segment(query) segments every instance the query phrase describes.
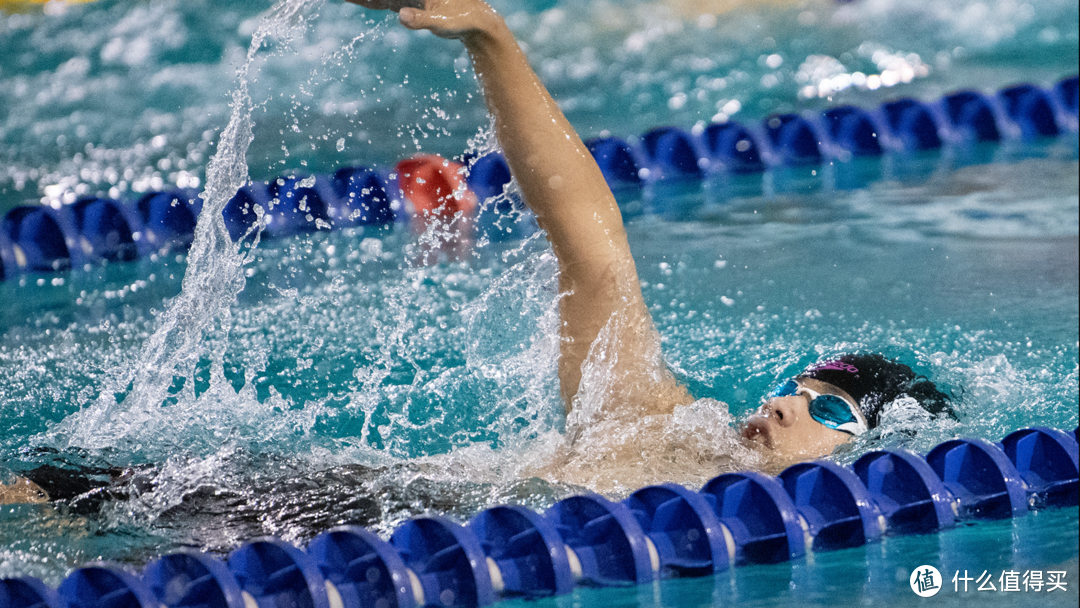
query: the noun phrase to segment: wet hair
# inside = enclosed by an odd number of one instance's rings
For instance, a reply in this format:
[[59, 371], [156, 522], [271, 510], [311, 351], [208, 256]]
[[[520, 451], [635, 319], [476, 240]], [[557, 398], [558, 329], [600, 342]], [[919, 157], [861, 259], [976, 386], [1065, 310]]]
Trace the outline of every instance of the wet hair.
[[799, 377], [814, 379], [831, 384], [845, 391], [858, 403], [870, 429], [878, 426], [883, 408], [888, 404], [905, 396], [914, 399], [931, 414], [956, 418], [950, 395], [942, 391], [926, 377], [918, 374], [909, 366], [876, 353], [848, 353], [808, 367]]

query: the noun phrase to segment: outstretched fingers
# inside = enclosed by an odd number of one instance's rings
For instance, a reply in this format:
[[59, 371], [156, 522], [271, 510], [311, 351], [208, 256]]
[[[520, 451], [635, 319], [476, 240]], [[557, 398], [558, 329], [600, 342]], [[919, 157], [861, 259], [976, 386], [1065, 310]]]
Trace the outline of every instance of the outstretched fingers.
[[421, 30], [426, 29], [430, 30], [443, 28], [439, 27], [445, 18], [433, 13], [415, 8], [402, 8], [399, 14], [400, 23], [408, 29], [417, 30]]
[[405, 27], [415, 30], [429, 30], [440, 37], [449, 38], [465, 38], [473, 33], [496, 28], [501, 22], [493, 9], [484, 0], [425, 0], [423, 9], [403, 8], [400, 12], [400, 20]]
[[398, 12], [402, 25], [413, 30], [429, 30], [439, 36], [446, 38], [466, 38], [470, 33], [492, 26], [494, 11], [484, 0], [346, 0], [372, 10], [390, 10]]

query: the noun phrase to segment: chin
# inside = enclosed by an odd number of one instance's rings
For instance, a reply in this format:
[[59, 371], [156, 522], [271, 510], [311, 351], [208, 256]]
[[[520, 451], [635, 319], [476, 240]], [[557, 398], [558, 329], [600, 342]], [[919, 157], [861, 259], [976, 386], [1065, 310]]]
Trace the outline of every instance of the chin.
[[751, 418], [743, 427], [741, 431], [741, 436], [745, 444], [758, 451], [772, 451], [773, 449], [771, 438], [771, 434], [766, 424], [763, 420]]

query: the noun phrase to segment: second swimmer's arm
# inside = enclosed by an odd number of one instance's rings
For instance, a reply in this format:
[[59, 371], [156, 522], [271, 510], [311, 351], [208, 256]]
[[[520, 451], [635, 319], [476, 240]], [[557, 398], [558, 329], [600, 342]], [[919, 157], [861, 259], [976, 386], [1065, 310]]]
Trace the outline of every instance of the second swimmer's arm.
[[[663, 410], [675, 404], [657, 401], [690, 402], [685, 390], [661, 390], [665, 374], [658, 373], [659, 353], [650, 344], [657, 336], [641, 294], [639, 282], [618, 206], [597, 164], [529, 64], [506, 24], [487, 4], [479, 0], [353, 0], [370, 8], [400, 9], [401, 23], [411, 29], [427, 29], [442, 37], [461, 39], [469, 52], [495, 122], [497, 136], [526, 201], [549, 238], [560, 267], [562, 342], [559, 365], [561, 390], [568, 409], [580, 385], [582, 364], [600, 331], [616, 313], [625, 316], [610, 360], [619, 367], [623, 378], [612, 397], [613, 404], [649, 403], [651, 409]], [[423, 3], [425, 9], [405, 8]]]

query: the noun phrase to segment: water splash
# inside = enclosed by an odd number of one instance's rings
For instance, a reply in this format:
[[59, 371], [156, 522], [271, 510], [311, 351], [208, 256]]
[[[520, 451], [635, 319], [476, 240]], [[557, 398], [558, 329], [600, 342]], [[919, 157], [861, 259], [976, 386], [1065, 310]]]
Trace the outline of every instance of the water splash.
[[[64, 446], [97, 449], [118, 447], [144, 427], [155, 424], [160, 415], [155, 413], [169, 396], [170, 388], [179, 381], [186, 396], [193, 400], [195, 367], [202, 357], [210, 359], [210, 387], [227, 387], [222, 361], [227, 340], [208, 340], [214, 349], [204, 353], [204, 340], [211, 335], [227, 336], [231, 325], [230, 306], [245, 285], [244, 268], [246, 260], [239, 244], [231, 241], [221, 212], [237, 190], [248, 181], [247, 150], [254, 138], [251, 118], [252, 104], [248, 89], [251, 68], [259, 51], [270, 38], [287, 43], [300, 35], [306, 27], [308, 13], [316, 12], [323, 0], [283, 0], [265, 15], [253, 35], [245, 61], [237, 73], [238, 86], [232, 95], [230, 120], [219, 138], [218, 150], [207, 167], [205, 191], [200, 195], [204, 202], [190, 251], [182, 291], [159, 317], [158, 328], [142, 348], [138, 364], [132, 369], [119, 370], [106, 382], [106, 388], [94, 404], [67, 418], [50, 433]], [[252, 247], [259, 241], [256, 233]]]

